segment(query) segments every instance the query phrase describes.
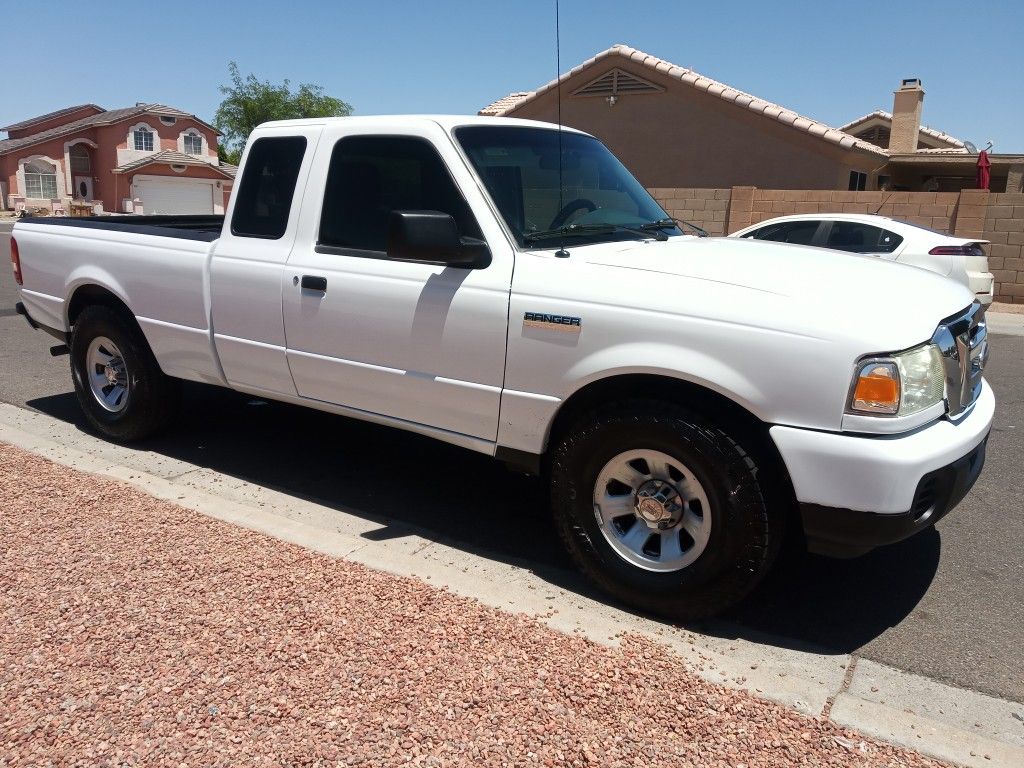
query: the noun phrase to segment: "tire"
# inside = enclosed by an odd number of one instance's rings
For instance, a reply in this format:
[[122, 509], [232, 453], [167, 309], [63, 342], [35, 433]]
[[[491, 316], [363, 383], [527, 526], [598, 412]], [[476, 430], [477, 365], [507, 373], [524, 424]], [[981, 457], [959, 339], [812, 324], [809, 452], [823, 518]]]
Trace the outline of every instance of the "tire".
[[[90, 426], [104, 436], [118, 442], [131, 442], [151, 436], [166, 428], [178, 412], [181, 388], [180, 381], [167, 376], [161, 370], [137, 324], [124, 312], [102, 305], [85, 307], [75, 322], [70, 341], [70, 365], [77, 399]], [[117, 395], [116, 387], [121, 386], [125, 390], [104, 408], [95, 392], [90, 375], [105, 376], [96, 359], [110, 359], [117, 381], [111, 384], [109, 398]]]
[[[752, 454], [718, 426], [675, 404], [651, 400], [629, 400], [606, 407], [580, 419], [553, 447], [549, 467], [554, 518], [559, 535], [580, 570], [606, 592], [634, 608], [676, 620], [694, 620], [720, 613], [745, 597], [767, 574], [781, 546], [785, 524], [785, 510], [770, 511], [757, 477], [758, 467]], [[665, 498], [678, 491], [675, 501], [647, 508], [640, 502], [653, 486]], [[637, 474], [628, 486], [611, 477], [625, 461]], [[640, 518], [642, 507], [650, 516], [665, 515], [673, 508], [679, 516], [657, 521], [668, 529], [649, 529], [657, 523]], [[652, 466], [669, 467], [667, 484], [654, 478]], [[604, 516], [628, 509], [631, 513], [610, 520]], [[638, 552], [635, 541], [647, 541]]]

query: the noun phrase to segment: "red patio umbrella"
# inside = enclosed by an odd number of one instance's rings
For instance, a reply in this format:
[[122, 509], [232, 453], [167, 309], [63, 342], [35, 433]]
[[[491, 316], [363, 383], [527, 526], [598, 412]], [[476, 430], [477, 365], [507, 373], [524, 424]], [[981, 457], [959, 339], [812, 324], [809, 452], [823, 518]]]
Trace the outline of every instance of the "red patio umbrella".
[[976, 185], [978, 189], [989, 189], [990, 181], [990, 163], [987, 151], [983, 150], [979, 154], [977, 162], [977, 168]]

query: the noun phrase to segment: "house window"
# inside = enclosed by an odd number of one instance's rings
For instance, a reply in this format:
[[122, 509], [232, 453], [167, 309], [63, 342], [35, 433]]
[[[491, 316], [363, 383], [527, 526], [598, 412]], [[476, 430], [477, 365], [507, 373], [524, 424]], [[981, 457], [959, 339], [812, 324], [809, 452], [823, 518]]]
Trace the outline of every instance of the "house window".
[[184, 143], [184, 153], [192, 155], [200, 155], [203, 153], [202, 142], [202, 136], [199, 134], [187, 133], [183, 135]]
[[849, 178], [849, 184], [848, 189], [851, 191], [863, 191], [866, 189], [867, 177], [866, 173], [851, 170]]
[[35, 160], [25, 164], [24, 169], [26, 198], [52, 199], [57, 197], [56, 166], [42, 160]]
[[74, 173], [82, 173], [84, 174], [91, 173], [91, 161], [89, 152], [86, 146], [82, 144], [78, 144], [70, 147], [69, 154], [71, 171]]
[[146, 128], [138, 128], [133, 131], [133, 137], [134, 149], [138, 151], [154, 151], [154, 136], [152, 131]]

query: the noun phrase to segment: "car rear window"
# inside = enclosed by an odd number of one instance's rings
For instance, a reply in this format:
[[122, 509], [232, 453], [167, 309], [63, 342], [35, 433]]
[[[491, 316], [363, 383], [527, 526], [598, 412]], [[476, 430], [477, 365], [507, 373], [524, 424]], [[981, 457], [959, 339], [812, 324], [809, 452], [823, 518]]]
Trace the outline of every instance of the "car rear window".
[[891, 231], [882, 228], [859, 222], [845, 221], [833, 221], [826, 246], [832, 249], [860, 253], [890, 253], [896, 250], [903, 241], [903, 237]]

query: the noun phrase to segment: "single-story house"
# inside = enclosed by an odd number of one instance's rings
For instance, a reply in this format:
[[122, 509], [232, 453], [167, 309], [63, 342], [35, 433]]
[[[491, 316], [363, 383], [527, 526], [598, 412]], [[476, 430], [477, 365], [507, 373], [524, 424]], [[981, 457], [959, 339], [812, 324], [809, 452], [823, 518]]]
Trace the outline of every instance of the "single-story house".
[[[977, 153], [967, 142], [920, 124], [924, 92], [919, 79], [906, 79], [895, 93], [893, 113], [877, 110], [838, 129], [620, 43], [609, 48], [534, 91], [516, 91], [483, 108], [478, 114], [557, 121], [559, 94], [563, 123], [599, 137], [648, 188], [714, 188], [748, 186], [776, 189], [804, 189], [953, 191], [974, 186]], [[1024, 173], [1024, 155], [990, 155], [992, 191], [1020, 191]]]
[[134, 107], [106, 110], [92, 103], [69, 107], [0, 128], [8, 137], [0, 141], [0, 204], [10, 209], [27, 208], [69, 213], [72, 206], [98, 212], [163, 214], [180, 213], [223, 213], [235, 175], [236, 167], [220, 163], [217, 152], [219, 132], [211, 125], [189, 113], [161, 104], [138, 104]]

